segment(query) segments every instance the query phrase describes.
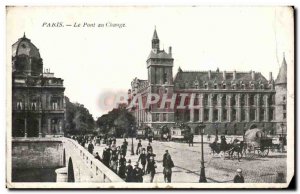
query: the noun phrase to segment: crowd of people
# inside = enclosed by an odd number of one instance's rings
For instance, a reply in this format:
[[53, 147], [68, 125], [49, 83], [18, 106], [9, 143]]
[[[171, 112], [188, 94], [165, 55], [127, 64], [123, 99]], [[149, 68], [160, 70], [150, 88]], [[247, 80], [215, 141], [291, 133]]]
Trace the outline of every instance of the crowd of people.
[[[141, 140], [138, 141], [136, 149], [135, 154], [139, 156], [137, 162], [132, 162], [131, 159], [126, 159], [128, 144], [126, 137], [120, 146], [116, 146], [116, 138], [110, 138], [98, 136], [72, 136], [71, 138], [75, 140], [84, 147], [100, 161], [114, 172], [121, 178], [127, 182], [143, 182], [143, 176], [149, 174], [150, 176], [150, 182], [153, 182], [156, 172], [157, 165], [155, 159], [156, 155], [151, 144], [152, 140], [148, 142], [147, 146], [143, 147]], [[172, 170], [174, 164], [170, 155], [167, 149], [163, 157], [163, 163], [164, 171], [163, 169], [164, 178], [165, 182], [171, 182]], [[101, 142], [106, 145], [101, 156], [98, 152], [94, 152], [94, 146], [101, 145]]]

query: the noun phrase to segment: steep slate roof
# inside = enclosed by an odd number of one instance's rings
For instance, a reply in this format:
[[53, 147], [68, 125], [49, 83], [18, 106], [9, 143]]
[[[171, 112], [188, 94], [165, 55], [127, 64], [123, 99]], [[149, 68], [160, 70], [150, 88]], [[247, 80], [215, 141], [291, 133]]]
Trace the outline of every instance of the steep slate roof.
[[164, 50], [161, 50], [156, 53], [152, 50], [151, 51], [147, 59], [151, 59], [149, 58], [154, 59], [173, 59], [171, 54], [166, 53]]
[[287, 64], [284, 56], [282, 64], [279, 71], [278, 75], [276, 79], [275, 84], [286, 84], [287, 82]]
[[226, 83], [233, 83], [231, 82], [240, 83], [242, 80], [244, 84], [248, 84], [251, 81], [257, 81], [255, 82], [261, 81], [261, 83], [267, 83], [268, 81], [261, 73], [257, 72], [255, 74], [255, 80], [252, 80], [251, 73], [252, 72], [240, 72], [236, 71], [236, 78], [237, 79], [233, 80], [233, 72], [226, 72], [226, 80], [223, 79], [223, 72], [211, 71], [211, 77], [209, 80], [208, 71], [183, 71], [182, 70], [178, 72], [174, 80], [174, 83], [176, 84], [182, 85], [188, 83], [190, 87], [192, 85], [194, 85], [195, 80], [198, 80], [200, 88], [204, 87], [204, 83], [207, 82], [208, 84], [212, 84], [217, 83], [219, 84], [223, 82]]

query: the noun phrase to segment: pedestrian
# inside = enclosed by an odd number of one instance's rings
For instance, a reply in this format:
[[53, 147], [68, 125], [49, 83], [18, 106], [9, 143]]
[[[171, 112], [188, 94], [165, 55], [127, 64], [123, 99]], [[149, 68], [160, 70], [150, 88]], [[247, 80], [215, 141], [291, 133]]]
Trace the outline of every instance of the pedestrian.
[[172, 173], [172, 169], [174, 166], [173, 160], [171, 158], [170, 153], [169, 155], [168, 150], [166, 150], [164, 155], [163, 158], [163, 167], [164, 167], [163, 171], [164, 177], [164, 181], [170, 183], [171, 181]]
[[140, 163], [136, 162], [135, 167], [133, 170], [133, 182], [143, 182], [143, 173], [141, 168], [139, 168], [139, 164]]
[[123, 179], [127, 177], [125, 176], [126, 170], [126, 160], [124, 156], [125, 155], [121, 155], [121, 158], [119, 160], [119, 170], [118, 175], [121, 176], [119, 177]]
[[156, 164], [154, 160], [154, 156], [151, 156], [148, 166], [150, 173], [150, 181], [152, 184], [154, 177], [154, 176], [156, 172], [155, 168], [157, 168]]
[[141, 161], [142, 168], [143, 174], [146, 174], [145, 168], [146, 164], [147, 158], [145, 151], [145, 147], [144, 149], [143, 147], [142, 152], [139, 157], [138, 162]]
[[147, 152], [149, 152], [151, 150], [153, 153], [153, 149], [150, 142], [149, 141], [147, 148]]
[[136, 151], [136, 155], [139, 155], [141, 153], [142, 143], [141, 145], [141, 140], [139, 140]]
[[125, 156], [126, 157], [127, 150], [127, 146], [125, 142], [124, 141], [121, 147], [121, 154]]
[[157, 156], [151, 151], [153, 150], [149, 150], [146, 156], [147, 161], [147, 165], [146, 172], [148, 175], [150, 173], [149, 168], [149, 163], [151, 156], [155, 156], [153, 157]]
[[92, 143], [92, 142], [91, 140], [88, 146], [88, 151], [92, 154], [93, 154], [94, 146]]
[[107, 147], [106, 147], [103, 152], [103, 156], [102, 157], [104, 165], [107, 165], [105, 166], [109, 167], [110, 159], [110, 152]]
[[110, 168], [111, 170], [117, 174], [118, 161], [118, 157], [115, 153], [111, 155]]
[[237, 172], [234, 178], [234, 183], [244, 183], [244, 178], [242, 174], [242, 169], [238, 168], [236, 172]]
[[129, 159], [127, 163], [126, 170], [126, 177], [125, 181], [128, 182], [133, 182], [133, 168], [131, 164], [131, 160]]
[[97, 151], [96, 154], [95, 159], [99, 159], [97, 160], [101, 161], [101, 159]]

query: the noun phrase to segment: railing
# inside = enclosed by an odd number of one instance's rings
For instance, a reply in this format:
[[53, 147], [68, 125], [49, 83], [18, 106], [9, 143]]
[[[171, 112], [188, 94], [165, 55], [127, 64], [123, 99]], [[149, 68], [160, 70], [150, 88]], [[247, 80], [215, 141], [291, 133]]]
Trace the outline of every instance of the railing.
[[91, 182], [123, 182], [125, 181], [118, 176], [101, 162], [99, 160], [95, 159], [95, 157], [84, 148], [75, 141], [71, 139], [67, 138], [61, 138], [63, 143], [68, 145], [72, 151], [79, 155], [86, 167], [89, 169], [93, 176]]

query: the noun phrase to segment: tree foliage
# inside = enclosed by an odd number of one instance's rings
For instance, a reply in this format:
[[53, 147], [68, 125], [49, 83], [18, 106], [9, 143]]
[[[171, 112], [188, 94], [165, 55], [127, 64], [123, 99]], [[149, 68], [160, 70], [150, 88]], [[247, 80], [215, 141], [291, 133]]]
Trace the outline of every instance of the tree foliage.
[[134, 116], [128, 112], [125, 108], [116, 108], [118, 109], [114, 109], [106, 114], [103, 115], [97, 119], [96, 124], [100, 129], [100, 132], [104, 134], [114, 135], [118, 137], [120, 137], [124, 135], [130, 135], [128, 136], [135, 135], [136, 128], [135, 130], [136, 122]]
[[70, 134], [83, 134], [90, 133], [94, 130], [95, 126], [95, 122], [92, 116], [92, 114], [90, 114], [88, 109], [84, 107], [84, 105], [78, 103], [74, 103], [70, 102], [69, 98], [65, 96], [66, 108], [66, 122], [65, 129], [66, 127], [66, 132]]

